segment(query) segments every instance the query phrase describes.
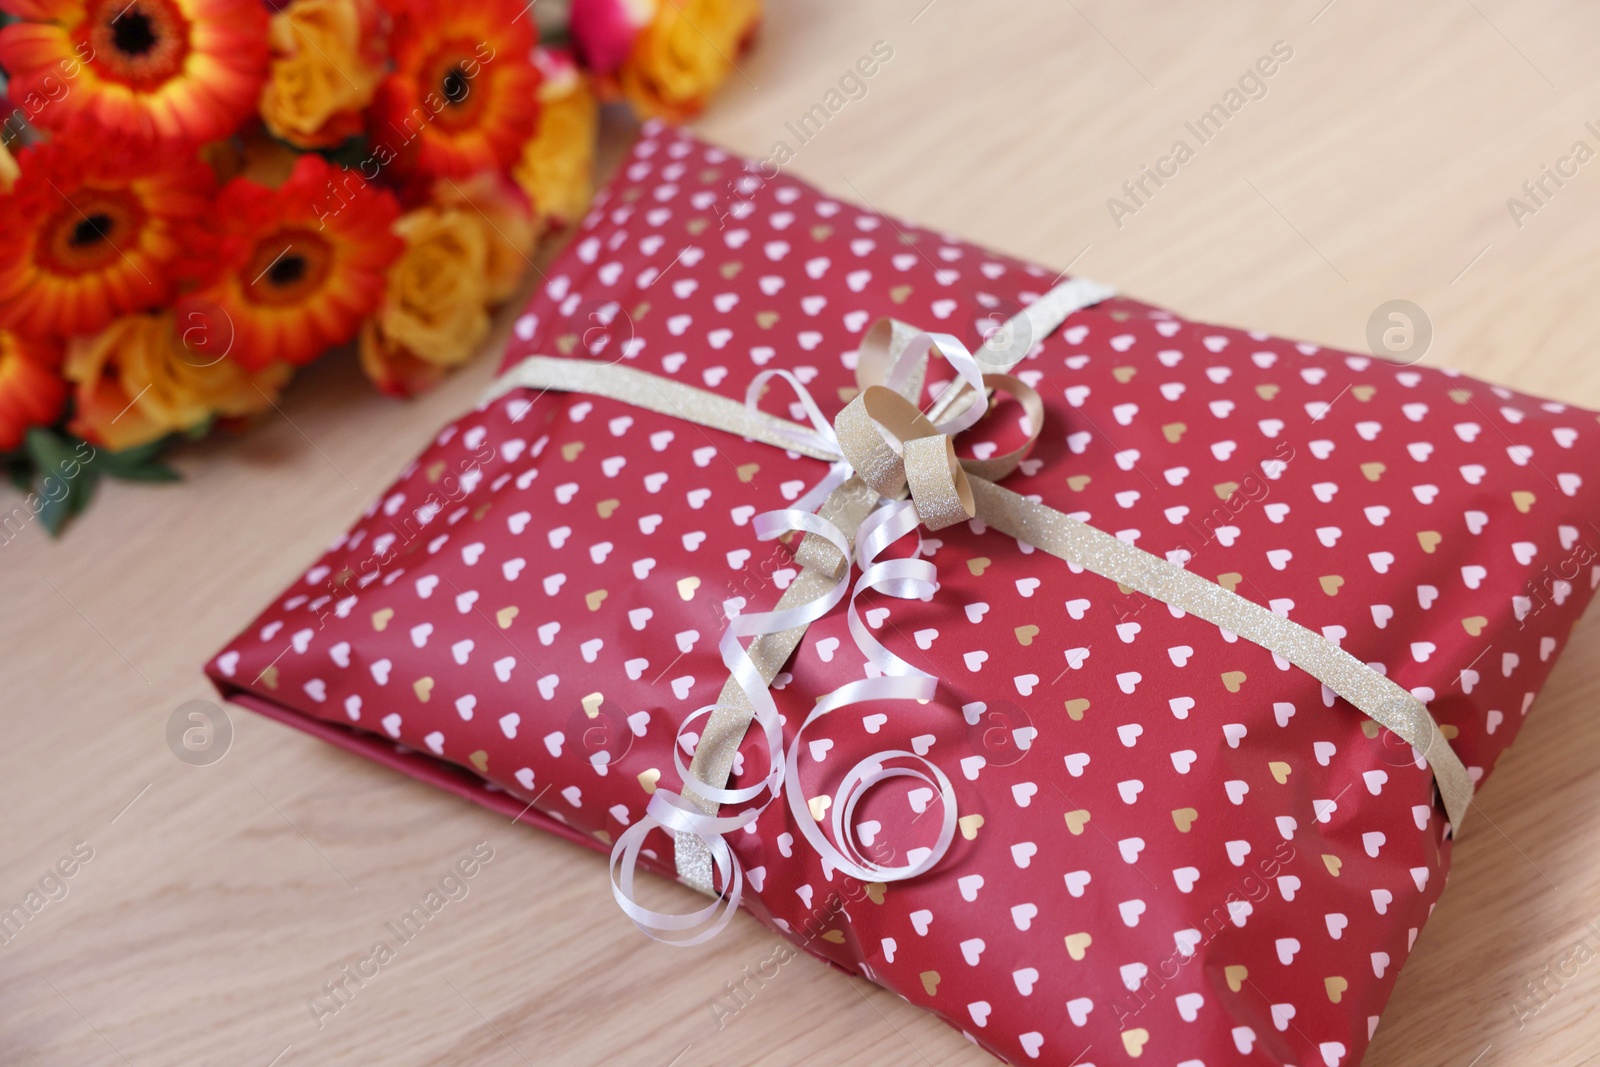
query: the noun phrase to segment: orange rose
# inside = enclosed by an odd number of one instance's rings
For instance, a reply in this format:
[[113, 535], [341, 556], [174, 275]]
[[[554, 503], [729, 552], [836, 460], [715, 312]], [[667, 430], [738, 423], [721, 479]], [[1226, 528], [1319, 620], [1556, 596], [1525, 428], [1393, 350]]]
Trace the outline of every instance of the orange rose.
[[67, 379], [75, 384], [75, 415], [68, 429], [89, 441], [117, 452], [199, 426], [212, 416], [243, 417], [270, 407], [293, 371], [287, 364], [275, 363], [254, 374], [232, 360], [195, 351], [186, 343], [171, 312], [154, 315], [137, 314], [119, 318], [97, 335], [73, 340], [69, 345], [64, 368]]
[[358, 358], [363, 371], [380, 391], [391, 396], [406, 398], [428, 391], [442, 379], [446, 372], [444, 367], [419, 358], [403, 345], [386, 336], [378, 319], [372, 318], [363, 323], [358, 342]]
[[660, 0], [654, 18], [643, 28], [618, 73], [622, 93], [641, 116], [681, 121], [701, 112], [708, 99], [734, 69], [736, 59], [750, 39], [761, 16], [761, 0]]
[[543, 75], [540, 91], [541, 113], [536, 135], [527, 142], [512, 174], [527, 194], [540, 217], [565, 226], [575, 223], [587, 209], [592, 193], [592, 180], [599, 115], [598, 101], [569, 52], [540, 49], [534, 57]]
[[532, 265], [531, 258], [542, 228], [535, 220], [526, 198], [517, 185], [494, 172], [484, 171], [467, 180], [444, 180], [434, 186], [433, 200], [440, 208], [460, 210], [483, 231], [486, 254], [484, 274], [488, 304], [499, 304], [514, 294]]
[[404, 251], [387, 272], [383, 300], [376, 314], [364, 322], [359, 337], [359, 357], [365, 373], [384, 393], [408, 397], [433, 386], [447, 369], [468, 360], [488, 336], [491, 325], [490, 309], [516, 293], [527, 270], [539, 230], [519, 189], [496, 173], [484, 172], [467, 181], [442, 180], [433, 188], [435, 202], [401, 216], [392, 231], [404, 241]]
[[376, 315], [364, 322], [359, 337], [360, 362], [370, 379], [384, 392], [405, 397], [433, 386], [446, 369], [466, 361], [487, 336], [491, 325], [487, 274], [490, 255], [487, 228], [470, 208], [429, 206], [405, 214], [394, 224], [394, 231], [404, 242], [405, 249], [387, 273], [384, 297]]
[[371, 46], [377, 35], [377, 8], [365, 0], [295, 0], [272, 18], [268, 37], [274, 53], [259, 108], [266, 126], [276, 136], [301, 148], [332, 147], [363, 131], [362, 111], [371, 101], [384, 73], [382, 59]]

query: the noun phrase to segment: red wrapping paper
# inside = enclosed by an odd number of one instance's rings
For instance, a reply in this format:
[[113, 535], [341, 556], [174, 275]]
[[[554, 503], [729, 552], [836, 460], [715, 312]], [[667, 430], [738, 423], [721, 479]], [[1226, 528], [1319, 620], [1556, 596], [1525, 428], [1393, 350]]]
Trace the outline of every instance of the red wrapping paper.
[[[747, 874], [746, 907], [814, 953], [931, 1009], [1008, 1063], [1356, 1065], [1448, 870], [1451, 838], [1428, 771], [1405, 744], [1272, 653], [971, 522], [921, 538], [942, 586], [931, 602], [863, 598], [879, 640], [941, 681], [938, 700], [830, 714], [807, 732], [799, 789], [824, 797], [855, 762], [885, 748], [915, 748], [952, 777], [962, 821], [951, 851], [930, 875], [884, 888], [828, 871], [776, 803], [729, 842]], [[450, 424], [346, 535], [207, 666], [220, 690], [248, 706], [601, 851], [642, 815], [655, 785], [678, 789], [673, 737], [686, 716], [715, 699], [727, 676], [715, 647], [730, 610], [770, 608], [795, 572], [786, 546], [754, 540], [750, 516], [783, 506], [822, 477], [826, 464], [602, 398], [519, 390]], [[1594, 414], [1442, 372], [1196, 322], [1120, 297], [1075, 314], [1016, 369], [1045, 397], [1047, 422], [1033, 455], [1005, 485], [1186, 565], [1328, 637], [1422, 697], [1478, 781], [1510, 743], [1600, 575], [1592, 549], [1600, 433]], [[793, 369], [831, 416], [854, 393], [853, 351], [867, 325], [885, 315], [976, 341], [1054, 282], [1053, 272], [854, 207], [665, 128], [652, 125], [517, 324], [506, 366], [534, 353], [620, 361], [737, 399], [763, 366]], [[790, 734], [817, 697], [863, 672], [840, 611], [815, 623], [773, 688]], [[881, 863], [932, 843], [941, 812], [925, 793], [887, 783], [864, 805], [859, 836]], [[749, 737], [735, 784], [759, 779], [768, 755]], [[670, 876], [672, 842], [659, 834], [648, 862]]]

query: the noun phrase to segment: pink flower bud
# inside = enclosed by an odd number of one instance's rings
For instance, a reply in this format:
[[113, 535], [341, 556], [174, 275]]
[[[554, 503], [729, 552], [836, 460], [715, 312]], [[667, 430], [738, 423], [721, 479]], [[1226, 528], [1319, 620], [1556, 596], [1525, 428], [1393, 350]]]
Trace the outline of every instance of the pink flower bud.
[[548, 48], [542, 45], [535, 48], [533, 60], [541, 75], [541, 95], [548, 89], [559, 89], [562, 95], [570, 91], [576, 79], [582, 76], [576, 58], [570, 49], [562, 48]]
[[570, 22], [571, 33], [575, 47], [584, 64], [595, 73], [603, 75], [615, 72], [628, 58], [639, 32], [653, 20], [660, 0], [572, 0]]

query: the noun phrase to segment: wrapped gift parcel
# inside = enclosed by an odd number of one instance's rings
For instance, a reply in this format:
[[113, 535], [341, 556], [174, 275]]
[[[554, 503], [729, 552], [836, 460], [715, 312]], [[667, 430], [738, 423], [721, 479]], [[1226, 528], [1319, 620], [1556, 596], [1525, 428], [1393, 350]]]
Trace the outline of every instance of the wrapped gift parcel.
[[[663, 127], [651, 126], [517, 325], [502, 379], [482, 405], [451, 424], [325, 555], [207, 668], [233, 700], [606, 853], [622, 908], [655, 937], [692, 942], [713, 935], [737, 904], [813, 953], [929, 1008], [1008, 1063], [1355, 1065], [1443, 883], [1457, 826], [1471, 833], [1470, 796], [1514, 737], [1595, 584], [1597, 416], [1451, 374], [1199, 323], [958, 240], [863, 210]], [[677, 877], [712, 894], [702, 911], [674, 920], [634, 900], [637, 870]]]

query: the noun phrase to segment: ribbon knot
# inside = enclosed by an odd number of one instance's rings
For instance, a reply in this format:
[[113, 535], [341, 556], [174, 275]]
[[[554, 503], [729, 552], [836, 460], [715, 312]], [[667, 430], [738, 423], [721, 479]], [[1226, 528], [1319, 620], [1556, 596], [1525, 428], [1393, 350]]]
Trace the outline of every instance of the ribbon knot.
[[953, 435], [940, 432], [910, 400], [885, 386], [872, 386], [852, 400], [835, 420], [834, 429], [844, 456], [859, 477], [883, 498], [895, 499], [909, 491], [919, 522], [932, 531], [972, 517], [976, 513], [970, 485], [956, 456]]
[[[816, 429], [807, 438], [849, 467], [818, 486], [799, 506], [820, 504], [852, 473], [870, 493], [857, 493], [858, 500], [895, 501], [909, 495], [918, 523], [932, 532], [975, 517], [977, 508], [968, 473], [993, 481], [1009, 475], [1026, 457], [1042, 430], [1044, 405], [1035, 389], [1008, 373], [984, 373], [980, 359], [951, 334], [920, 332], [896, 320], [882, 319], [865, 336], [857, 354], [858, 393], [828, 426], [805, 386], [786, 371], [768, 371], [753, 380], [746, 400], [753, 413], [766, 383], [776, 376], [790, 382]], [[988, 411], [988, 397], [997, 391], [1012, 396], [1023, 407], [1024, 442], [1011, 451], [984, 459], [957, 457], [955, 439], [976, 425]], [[809, 534], [796, 554], [797, 562], [837, 578], [849, 562], [820, 537]], [[917, 406], [931, 356], [938, 355], [956, 371], [927, 414]], [[980, 349], [986, 361], [1003, 358], [1004, 346], [1015, 343], [1015, 331], [1009, 328], [994, 335]], [[833, 522], [849, 516], [827, 515]]]
[[[1036, 390], [1009, 374], [983, 372], [979, 360], [957, 338], [945, 333], [914, 332], [895, 320], [882, 320], [868, 332], [858, 353], [857, 377], [861, 392], [837, 415], [832, 429], [844, 456], [859, 477], [883, 498], [894, 499], [909, 491], [922, 525], [933, 531], [973, 517], [977, 511], [966, 471], [994, 481], [1012, 472], [1031, 449], [1042, 428], [1043, 404]], [[1008, 393], [1024, 406], [1026, 439], [1021, 446], [997, 458], [957, 460], [954, 439], [977, 424], [988, 410], [988, 395], [997, 391]], [[930, 416], [916, 406], [930, 356], [941, 356], [957, 373], [935, 402]]]

